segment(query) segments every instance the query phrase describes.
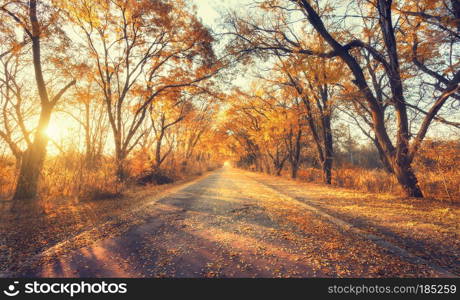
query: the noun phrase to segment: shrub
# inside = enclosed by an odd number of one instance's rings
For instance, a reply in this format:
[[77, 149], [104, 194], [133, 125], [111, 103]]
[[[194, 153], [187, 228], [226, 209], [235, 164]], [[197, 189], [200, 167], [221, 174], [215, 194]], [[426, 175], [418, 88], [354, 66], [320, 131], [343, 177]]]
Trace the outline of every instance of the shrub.
[[14, 161], [9, 159], [0, 159], [0, 200], [9, 198], [12, 194], [13, 193], [14, 185], [16, 177], [17, 170], [16, 170]]
[[167, 174], [166, 173], [165, 171], [161, 170], [149, 170], [140, 175], [136, 180], [137, 184], [141, 185], [154, 184], [160, 185], [173, 183], [175, 181], [173, 177]]

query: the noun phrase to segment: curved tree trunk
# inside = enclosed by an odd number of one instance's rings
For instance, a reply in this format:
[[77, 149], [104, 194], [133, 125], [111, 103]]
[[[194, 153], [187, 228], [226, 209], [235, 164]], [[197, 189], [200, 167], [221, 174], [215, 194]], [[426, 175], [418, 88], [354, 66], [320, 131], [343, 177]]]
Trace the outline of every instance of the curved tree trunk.
[[411, 166], [411, 164], [404, 161], [395, 161], [393, 164], [394, 173], [406, 196], [409, 197], [423, 198], [423, 194], [420, 187], [416, 176]]
[[41, 112], [33, 143], [29, 147], [23, 156], [18, 181], [13, 199], [17, 200], [32, 199], [36, 198], [37, 193], [39, 176], [42, 169], [46, 154], [46, 150], [48, 142], [48, 138], [45, 133], [50, 121], [52, 110], [62, 95], [72, 86], [77, 82], [73, 80], [63, 88], [51, 99], [49, 98], [43, 74], [41, 62], [40, 33], [40, 27], [37, 15], [37, 0], [31, 0], [29, 3], [29, 17], [32, 31], [25, 30], [32, 41], [33, 64], [36, 82], [41, 104]]
[[39, 177], [46, 154], [46, 149], [48, 141], [45, 131], [48, 126], [52, 111], [53, 105], [49, 100], [43, 75], [41, 65], [40, 40], [40, 30], [37, 15], [37, 1], [30, 1], [29, 6], [29, 16], [33, 31], [28, 33], [32, 40], [32, 45], [33, 63], [38, 90], [41, 102], [41, 110], [39, 122], [33, 143], [32, 143], [24, 154], [22, 161], [19, 175], [13, 200], [33, 199], [36, 197]]
[[394, 174], [393, 168], [385, 153], [383, 149], [376, 138], [373, 138], [372, 141], [376, 147], [376, 148], [378, 151], [379, 157], [386, 172], [390, 174]]

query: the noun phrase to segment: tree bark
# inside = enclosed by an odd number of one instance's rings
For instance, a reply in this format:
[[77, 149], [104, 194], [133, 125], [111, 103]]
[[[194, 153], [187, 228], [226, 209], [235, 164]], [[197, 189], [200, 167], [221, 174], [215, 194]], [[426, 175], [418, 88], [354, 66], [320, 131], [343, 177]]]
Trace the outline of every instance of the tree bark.
[[323, 111], [322, 121], [323, 133], [324, 161], [322, 162], [323, 180], [324, 183], [330, 185], [332, 182], [332, 171], [334, 151], [333, 146], [333, 140], [330, 116], [327, 111], [325, 115]]
[[116, 149], [116, 155], [115, 159], [116, 169], [116, 174], [117, 178], [119, 181], [123, 181], [126, 179], [127, 175], [127, 171], [125, 167], [125, 160], [126, 156], [125, 152], [121, 149]]
[[393, 169], [396, 177], [404, 192], [407, 197], [411, 197], [422, 198], [423, 194], [421, 190], [416, 176], [412, 168], [411, 169], [411, 164], [404, 162], [398, 161], [394, 161], [393, 165]]
[[293, 163], [291, 163], [291, 177], [292, 179], [296, 179], [297, 177], [298, 169], [298, 165]]
[[292, 147], [290, 147], [290, 153], [291, 173], [291, 178], [296, 180], [300, 162], [301, 144], [302, 129], [300, 128], [299, 128], [296, 136], [295, 137], [295, 145]]
[[287, 157], [286, 155], [281, 158], [280, 159], [279, 155], [278, 153], [274, 164], [275, 168], [275, 175], [277, 176], [281, 176], [281, 173], [283, 169], [285, 163], [287, 159]]
[[332, 164], [333, 160], [331, 159], [326, 159], [322, 165], [323, 181], [323, 183], [330, 185], [332, 182]]
[[45, 132], [48, 126], [51, 114], [51, 107], [44, 107], [42, 110], [34, 141], [30, 147], [25, 152], [23, 156], [19, 176], [13, 200], [30, 200], [35, 198], [37, 194], [39, 177], [46, 154], [46, 148], [48, 143], [48, 139]]
[[161, 148], [162, 140], [164, 135], [163, 131], [158, 138], [156, 145], [155, 154], [155, 169], [158, 171], [160, 168], [162, 162], [161, 153]]
[[457, 31], [460, 32], [460, 1], [458, 0], [451, 0], [452, 6], [453, 15], [455, 16], [455, 21], [457, 25]]
[[[306, 120], [316, 146], [319, 163], [322, 167], [323, 183], [328, 184], [332, 184], [332, 169], [334, 152], [333, 145], [333, 139], [331, 125], [331, 121], [332, 105], [329, 100], [329, 96], [327, 90], [327, 85], [319, 86], [319, 92], [321, 99], [321, 103], [319, 98], [316, 98], [316, 106], [318, 110], [318, 114], [320, 115], [321, 129], [321, 139], [319, 131], [320, 127], [315, 120], [309, 98], [308, 96], [304, 95], [304, 88], [288, 73], [291, 82], [294, 86], [306, 109]], [[311, 82], [309, 83], [311, 91], [315, 90]]]
[[388, 158], [385, 154], [383, 149], [376, 138], [371, 138], [371, 139], [375, 146], [377, 150], [381, 161], [385, 171], [390, 174], [394, 174], [393, 168], [391, 164], [388, 159]]

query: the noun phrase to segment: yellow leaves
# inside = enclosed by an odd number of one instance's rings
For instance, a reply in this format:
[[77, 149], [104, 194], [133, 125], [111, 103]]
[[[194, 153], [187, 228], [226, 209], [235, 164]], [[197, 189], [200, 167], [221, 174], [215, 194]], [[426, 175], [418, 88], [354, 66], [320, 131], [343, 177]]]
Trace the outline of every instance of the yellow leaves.
[[365, 27], [364, 29], [363, 27], [363, 35], [366, 39], [367, 40], [369, 38], [373, 37], [375, 34], [375, 30], [373, 30], [369, 28]]
[[23, 48], [23, 44], [19, 42], [13, 42], [12, 45], [11, 49], [11, 53], [16, 55], [16, 53], [17, 55], [22, 48]]
[[97, 28], [100, 24], [100, 20], [98, 16], [98, 11], [100, 11], [100, 1], [78, 0], [72, 0], [68, 1], [56, 1], [59, 3], [59, 7], [63, 8], [67, 12], [69, 17], [74, 21], [80, 24], [92, 24]]
[[265, 91], [262, 89], [260, 88], [255, 91], [255, 96], [258, 97], [263, 97], [265, 95]]
[[414, 6], [423, 11], [426, 10], [434, 10], [443, 6], [443, 1], [423, 0], [421, 1], [416, 1], [418, 2], [414, 3]]

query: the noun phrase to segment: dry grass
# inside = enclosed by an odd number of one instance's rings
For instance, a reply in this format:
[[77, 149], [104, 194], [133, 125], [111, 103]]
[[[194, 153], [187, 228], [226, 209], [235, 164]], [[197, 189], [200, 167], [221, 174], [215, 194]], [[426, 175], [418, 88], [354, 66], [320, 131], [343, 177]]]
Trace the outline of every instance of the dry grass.
[[114, 174], [115, 166], [110, 162], [105, 162], [96, 168], [66, 168], [59, 164], [52, 165], [44, 169], [41, 180], [39, 194], [42, 199], [50, 199], [64, 197], [74, 197], [78, 199], [98, 199], [102, 198], [106, 199], [119, 197], [126, 188], [126, 183], [121, 183]]
[[[460, 202], [460, 168], [458, 168], [458, 162], [460, 162], [460, 143], [455, 141], [436, 141], [426, 140], [415, 159], [413, 166], [421, 188], [427, 198], [435, 199], [443, 201], [456, 202]], [[393, 195], [402, 196], [403, 192], [394, 176], [381, 169], [368, 169], [356, 166], [335, 166], [333, 170], [332, 179], [332, 183], [334, 186], [358, 190], [363, 192], [393, 194]], [[298, 171], [298, 178], [302, 181], [317, 183], [322, 183], [322, 174], [320, 169], [312, 168], [304, 168]], [[285, 171], [284, 175], [289, 177], [289, 172]]]
[[[358, 168], [341, 168], [333, 170], [332, 184], [335, 186], [354, 189], [361, 191], [375, 193], [400, 193], [400, 189], [394, 177], [387, 173], [381, 170], [369, 170]], [[299, 170], [298, 178], [304, 181], [318, 183], [322, 183], [322, 175], [321, 170], [311, 168]]]
[[[341, 168], [333, 171], [333, 179], [332, 183], [334, 186], [358, 190], [363, 192], [392, 194], [400, 196], [403, 194], [401, 189], [395, 178], [391, 175], [382, 170], [368, 170], [360, 168]], [[417, 175], [421, 187], [426, 197], [451, 202], [460, 202], [460, 169], [454, 169], [440, 172], [424, 170], [423, 173], [419, 168]], [[311, 168], [300, 170], [298, 174], [299, 179], [307, 182], [322, 183], [321, 170]]]
[[1, 160], [0, 158], [0, 201], [4, 200], [10, 197], [13, 192], [14, 185], [16, 180], [16, 169], [13, 161], [7, 160]]
[[[136, 184], [139, 177], [146, 172], [150, 170], [151, 163], [143, 160], [143, 157], [138, 157], [130, 158], [127, 162], [127, 173], [128, 177], [125, 181], [120, 182], [115, 175], [116, 166], [111, 158], [102, 158], [97, 165], [90, 166], [86, 166], [83, 155], [76, 153], [67, 153], [67, 154], [51, 158], [47, 160], [41, 174], [38, 196], [42, 200], [47, 200], [54, 199], [57, 201], [64, 197], [74, 198], [83, 200], [100, 199], [108, 199], [121, 197], [125, 191]], [[214, 170], [220, 166], [217, 162], [191, 162], [186, 166], [176, 163], [169, 163], [167, 160], [160, 172], [170, 179], [168, 182], [174, 182], [190, 178], [192, 176], [198, 176], [208, 171]], [[14, 189], [18, 173], [13, 160], [4, 159], [0, 159], [0, 201], [5, 201], [11, 199]]]

